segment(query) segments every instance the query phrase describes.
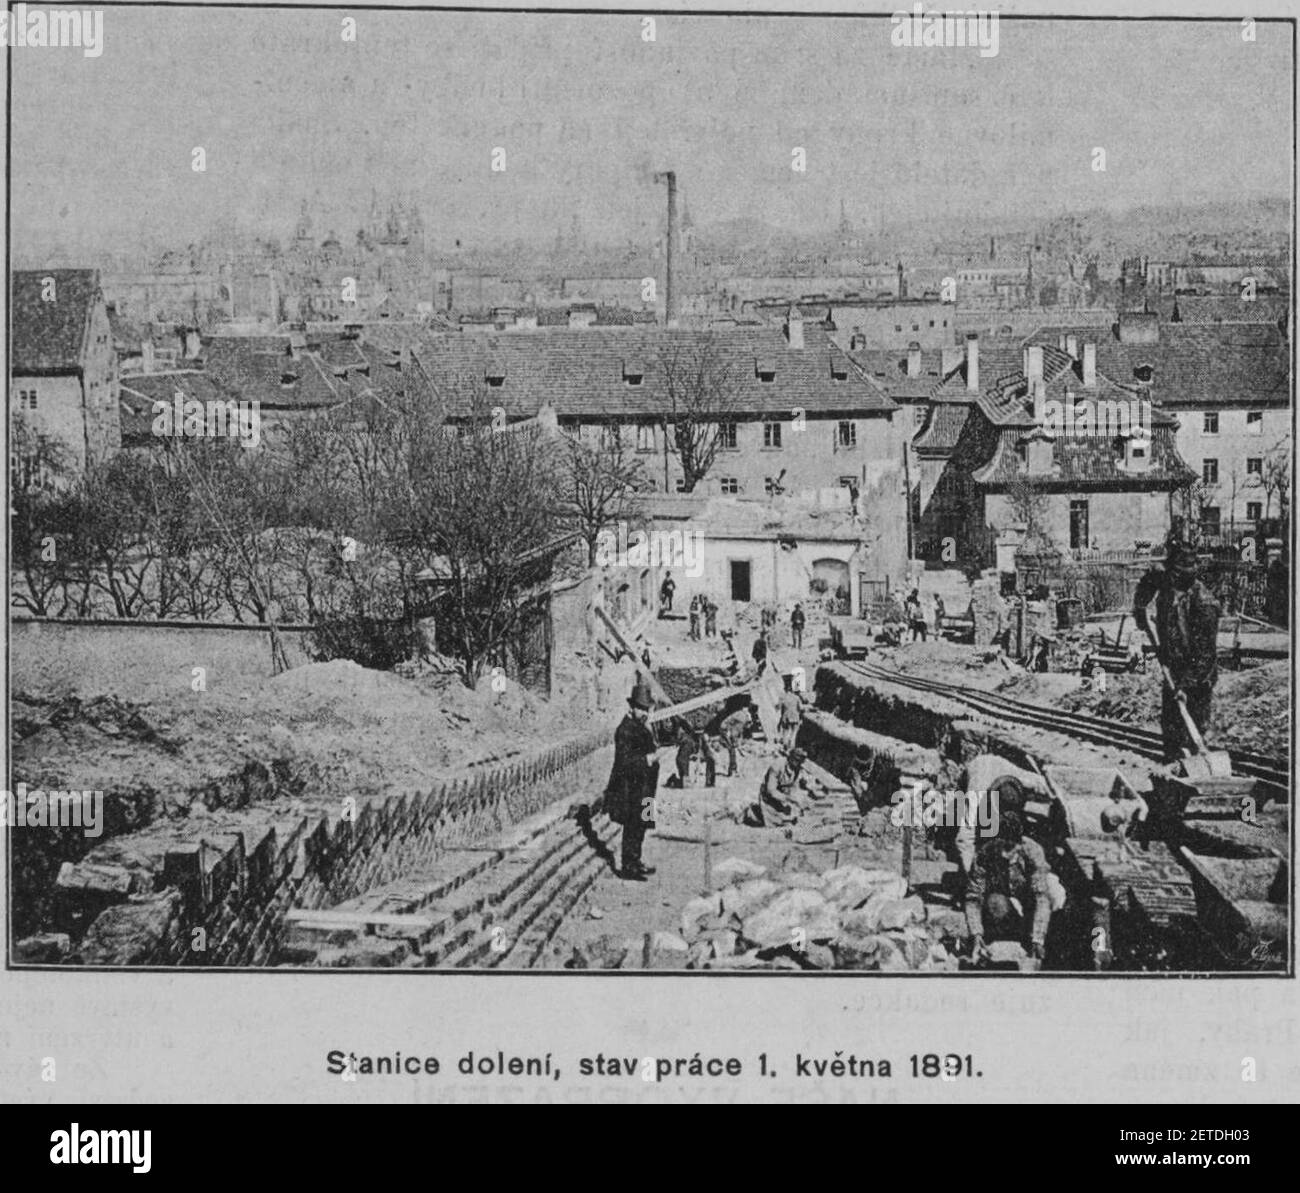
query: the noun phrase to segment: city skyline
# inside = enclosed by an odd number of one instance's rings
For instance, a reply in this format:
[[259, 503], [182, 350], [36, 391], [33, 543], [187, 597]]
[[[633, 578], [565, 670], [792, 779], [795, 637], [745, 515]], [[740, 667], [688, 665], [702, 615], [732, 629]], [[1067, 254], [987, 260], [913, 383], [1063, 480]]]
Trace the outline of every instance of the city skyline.
[[[1258, 23], [1255, 42], [1242, 42], [1238, 21], [1184, 23], [1027, 21], [1003, 17], [996, 57], [971, 49], [892, 46], [889, 19], [656, 16], [655, 42], [644, 41], [640, 15], [539, 16], [508, 13], [110, 9], [106, 15], [103, 56], [92, 60], [71, 52], [13, 55], [13, 249], [71, 241], [121, 252], [148, 235], [179, 245], [219, 223], [284, 236], [306, 198], [319, 232], [350, 236], [369, 209], [371, 195], [405, 194], [423, 210], [432, 250], [520, 238], [544, 244], [578, 223], [593, 242], [650, 242], [661, 233], [663, 197], [652, 172], [673, 167], [697, 224], [754, 219], [795, 231], [834, 227], [841, 207], [864, 232], [894, 222], [1037, 218], [1070, 209], [1121, 210], [1164, 202], [1203, 203], [1288, 196], [1292, 165], [1290, 41], [1287, 26]], [[356, 19], [356, 42], [343, 41], [342, 20]], [[796, 148], [805, 150], [806, 172], [790, 169]], [[204, 149], [205, 171], [191, 169], [194, 148]], [[495, 149], [505, 149], [505, 171], [491, 170]], [[1097, 147], [1106, 150], [1106, 171], [1093, 169]], [[546, 72], [526, 68], [543, 56]]]

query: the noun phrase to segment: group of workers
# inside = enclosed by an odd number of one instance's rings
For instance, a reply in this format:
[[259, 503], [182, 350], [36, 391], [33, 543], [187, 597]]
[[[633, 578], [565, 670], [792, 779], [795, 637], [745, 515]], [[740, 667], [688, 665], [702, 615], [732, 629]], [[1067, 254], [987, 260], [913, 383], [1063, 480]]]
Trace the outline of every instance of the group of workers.
[[[948, 843], [956, 863], [973, 959], [987, 960], [991, 942], [1014, 939], [1025, 949], [1028, 968], [1038, 968], [1044, 958], [1052, 916], [1065, 905], [1065, 892], [1042, 845], [1029, 833], [1029, 801], [1052, 798], [1045, 779], [987, 752], [972, 759], [962, 768], [946, 766], [936, 785], [961, 810]], [[1144, 575], [1135, 592], [1133, 615], [1139, 630], [1150, 633], [1164, 674], [1161, 722], [1166, 762], [1173, 762], [1194, 746], [1184, 720], [1183, 707], [1202, 731], [1208, 726], [1217, 671], [1218, 603], [1198, 577], [1198, 556], [1193, 546], [1175, 531], [1167, 541], [1165, 562]], [[629, 712], [615, 734], [616, 758], [607, 796], [611, 818], [623, 826], [621, 875], [628, 880], [642, 881], [653, 872], [640, 858], [645, 830], [653, 825], [654, 796], [658, 786], [657, 744], [647, 721], [652, 702], [649, 688], [639, 682], [631, 695]], [[801, 774], [808, 755], [795, 744], [802, 715], [802, 696], [787, 690], [780, 700], [779, 741], [785, 755], [767, 768], [755, 800], [744, 810], [743, 823], [759, 828], [795, 823], [813, 795]], [[685, 785], [693, 757], [702, 756], [709, 785], [716, 781], [716, 760], [706, 735], [682, 723], [678, 736], [676, 786]], [[727, 714], [717, 726], [717, 736], [728, 750], [728, 776], [736, 776], [738, 748], [757, 720], [752, 702]], [[870, 752], [860, 747], [849, 770], [848, 787], [864, 813], [875, 801], [872, 790], [876, 765]], [[755, 644], [754, 659], [762, 668], [767, 658], [767, 624]], [[915, 591], [909, 598], [909, 616], [920, 607]], [[799, 634], [803, 627], [802, 610], [797, 607]]]

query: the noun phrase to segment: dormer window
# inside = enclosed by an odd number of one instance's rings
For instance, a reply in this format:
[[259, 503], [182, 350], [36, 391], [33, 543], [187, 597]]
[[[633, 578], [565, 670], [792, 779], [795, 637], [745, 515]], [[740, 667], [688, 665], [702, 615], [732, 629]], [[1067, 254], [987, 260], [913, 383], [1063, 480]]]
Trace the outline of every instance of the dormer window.
[[292, 372], [286, 371], [282, 371], [280, 378], [280, 383], [282, 387], [289, 387], [296, 383], [299, 379], [298, 375]]
[[846, 380], [848, 375], [847, 363], [833, 354], [831, 358], [831, 373], [833, 380], [838, 382]]
[[645, 370], [642, 361], [633, 359], [623, 361], [623, 382], [630, 386], [638, 386], [642, 384]]
[[776, 367], [774, 358], [758, 357], [755, 361], [755, 373], [761, 382], [770, 383], [774, 382]]
[[485, 371], [485, 380], [488, 385], [494, 388], [499, 388], [503, 385], [506, 373], [505, 366], [496, 361], [486, 366]]
[[1143, 383], [1150, 383], [1153, 377], [1154, 369], [1152, 365], [1147, 363], [1142, 363], [1134, 367], [1133, 372], [1136, 379]]

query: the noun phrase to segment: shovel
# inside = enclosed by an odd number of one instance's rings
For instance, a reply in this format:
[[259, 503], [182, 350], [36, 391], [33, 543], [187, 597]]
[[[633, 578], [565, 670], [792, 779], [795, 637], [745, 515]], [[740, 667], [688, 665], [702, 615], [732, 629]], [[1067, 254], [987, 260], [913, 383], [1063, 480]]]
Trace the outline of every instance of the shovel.
[[1200, 779], [1227, 778], [1233, 777], [1231, 758], [1226, 750], [1210, 750], [1186, 705], [1185, 695], [1180, 693], [1164, 660], [1154, 627], [1148, 623], [1147, 634], [1156, 650], [1158, 663], [1165, 683], [1176, 696], [1180, 713], [1194, 748], [1190, 751], [1186, 751], [1180, 765], [1182, 776], [1192, 781]]

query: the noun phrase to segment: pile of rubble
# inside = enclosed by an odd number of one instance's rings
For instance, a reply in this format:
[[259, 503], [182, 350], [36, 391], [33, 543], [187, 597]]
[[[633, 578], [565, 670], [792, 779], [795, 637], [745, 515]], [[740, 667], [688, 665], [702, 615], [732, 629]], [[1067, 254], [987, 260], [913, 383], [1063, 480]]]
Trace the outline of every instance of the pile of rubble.
[[927, 908], [918, 895], [908, 895], [906, 880], [890, 871], [845, 864], [818, 874], [805, 868], [807, 863], [797, 852], [773, 870], [740, 858], [727, 859], [712, 870], [717, 890], [688, 902], [681, 917], [681, 967], [693, 969], [794, 969], [805, 970], [956, 971], [958, 946], [967, 933], [961, 913], [943, 908]]

